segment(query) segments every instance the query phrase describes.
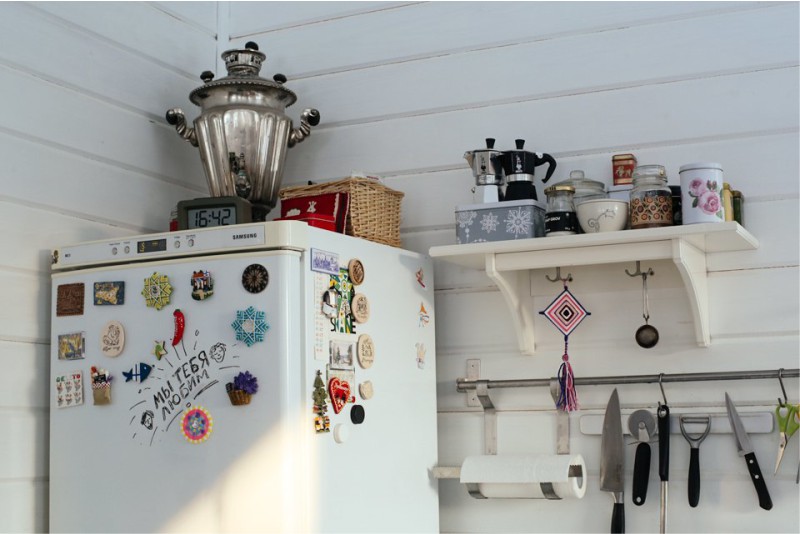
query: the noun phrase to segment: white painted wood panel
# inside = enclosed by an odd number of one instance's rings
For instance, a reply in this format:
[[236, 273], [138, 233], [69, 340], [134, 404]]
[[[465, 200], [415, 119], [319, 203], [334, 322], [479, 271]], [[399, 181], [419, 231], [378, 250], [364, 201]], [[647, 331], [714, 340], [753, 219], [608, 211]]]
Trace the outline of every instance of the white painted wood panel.
[[0, 424], [4, 428], [4, 432], [0, 434], [0, 450], [3, 450], [4, 458], [0, 465], [0, 479], [21, 479], [47, 476], [49, 447], [47, 442], [49, 421], [44, 410], [35, 409], [21, 410], [11, 410], [1, 409], [0, 414]]
[[4, 411], [9, 408], [39, 408], [48, 409], [50, 400], [49, 376], [47, 372], [50, 353], [48, 344], [37, 344], [0, 341], [0, 364], [4, 370], [13, 370], [8, 379], [4, 381], [4, 386], [0, 392], [0, 412]]
[[48, 494], [47, 482], [42, 480], [13, 480], [11, 481], [0, 481], [0, 500], [3, 504], [4, 513], [0, 515], [0, 530], [7, 532], [47, 532]]
[[11, 69], [0, 67], [0, 85], [15, 88], [17, 98], [14, 106], [6, 108], [0, 124], [4, 132], [30, 139], [125, 168], [134, 169], [190, 186], [195, 185], [203, 179], [197, 151], [177, 135], [173, 128], [165, 123], [157, 123], [96, 99], [47, 83], [38, 78]]
[[[412, 115], [561, 96], [770, 68], [798, 64], [798, 50], [781, 44], [798, 41], [798, 5], [786, 4], [778, 8], [729, 13], [690, 20], [677, 20], [510, 46], [380, 66], [379, 71], [365, 69], [292, 81], [292, 89], [323, 110], [326, 126], [371, 121], [389, 117]], [[751, 32], [751, 27], [770, 27], [770, 32]], [[707, 42], [707, 33], [716, 36], [711, 43]]]
[[711, 4], [691, 2], [572, 2], [568, 3], [550, 2], [427, 2], [396, 9], [381, 11], [247, 37], [258, 42], [266, 50], [273, 50], [276, 56], [272, 67], [292, 78], [366, 67], [470, 50], [489, 48], [528, 41], [549, 39], [591, 32], [597, 32], [634, 25], [756, 7], [753, 3], [722, 2]]
[[[798, 131], [798, 77], [796, 67], [761, 72], [742, 74], [640, 87], [416, 117], [317, 131], [305, 142], [312, 146], [309, 157], [288, 159], [286, 175], [291, 182], [346, 176], [356, 167], [383, 174], [432, 170], [462, 165], [463, 148], [472, 147], [489, 132], [506, 132], [507, 137], [528, 139], [532, 150], [550, 153], [558, 157], [590, 152], [601, 153], [615, 152], [624, 147], [635, 152], [640, 147], [701, 142], [735, 136]], [[636, 120], [619, 121], [620, 109]]]
[[203, 29], [212, 36], [216, 35], [218, 29], [217, 27], [220, 22], [217, 14], [218, 2], [202, 1], [167, 1], [163, 2], [152, 2], [152, 6], [174, 16], [183, 21], [190, 22]]
[[338, 19], [371, 12], [393, 9], [399, 6], [412, 5], [412, 2], [372, 2], [368, 1], [358, 2], [346, 1], [328, 2], [310, 1], [308, 2], [231, 2], [229, 23], [231, 35], [231, 39], [241, 39], [256, 34], [287, 28], [300, 27], [333, 19]]
[[198, 169], [198, 175], [192, 176], [192, 184], [179, 184], [118, 166], [112, 161], [98, 161], [87, 155], [76, 154], [65, 147], [43, 145], [0, 132], [0, 157], [11, 170], [32, 178], [25, 180], [9, 180], [0, 194], [2, 199], [15, 200], [55, 212], [120, 225], [139, 233], [167, 230], [170, 211], [179, 200], [207, 195], [207, 185], [203, 171]]
[[[167, 2], [163, 3], [137, 2], [36, 2], [25, 5], [29, 8], [4, 6], [15, 19], [23, 19], [29, 13], [38, 17], [39, 21], [33, 28], [36, 33], [18, 45], [47, 47], [51, 51], [72, 50], [68, 39], [79, 39], [73, 34], [83, 34], [83, 38], [92, 46], [88, 55], [77, 54], [75, 60], [81, 62], [74, 75], [101, 77], [105, 73], [108, 78], [106, 85], [116, 90], [124, 89], [118, 83], [126, 77], [108, 76], [108, 68], [112, 67], [112, 59], [102, 68], [85, 69], [87, 58], [97, 61], [103, 48], [115, 49], [121, 56], [117, 68], [130, 74], [126, 84], [133, 85], [138, 77], [134, 68], [138, 59], [129, 56], [137, 55], [150, 61], [152, 70], [168, 68], [185, 79], [174, 82], [186, 84], [190, 80], [200, 86], [199, 73], [214, 66], [216, 59], [216, 42], [213, 29], [216, 22], [216, 5], [212, 2]], [[177, 16], [178, 10], [183, 14], [194, 14], [202, 18], [211, 15], [210, 25], [202, 30], [194, 21], [188, 22], [185, 16]], [[157, 87], [159, 81], [146, 75], [140, 82], [143, 86], [148, 80]], [[46, 37], [43, 43], [36, 43], [33, 38], [41, 31]], [[147, 24], [130, 24], [139, 20], [146, 20]], [[59, 66], [50, 62], [50, 68]]]
[[50, 287], [49, 276], [32, 273], [11, 271], [4, 269], [0, 269], [0, 284], [5, 288], [4, 301], [10, 305], [0, 307], [0, 340], [24, 342], [49, 343], [50, 334]]

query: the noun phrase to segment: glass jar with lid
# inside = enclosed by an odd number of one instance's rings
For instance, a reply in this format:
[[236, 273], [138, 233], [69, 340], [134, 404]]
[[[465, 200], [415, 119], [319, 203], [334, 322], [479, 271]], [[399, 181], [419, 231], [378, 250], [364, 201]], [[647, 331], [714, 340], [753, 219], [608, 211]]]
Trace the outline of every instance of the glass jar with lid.
[[630, 225], [631, 229], [669, 226], [673, 225], [672, 193], [667, 184], [667, 175], [664, 165], [642, 165], [635, 167], [633, 175], [633, 188], [630, 194]]
[[579, 226], [575, 209], [574, 200], [575, 188], [568, 185], [557, 184], [549, 187], [544, 190], [547, 197], [547, 204], [545, 216], [545, 237], [549, 236], [572, 235], [577, 233]]
[[572, 170], [569, 179], [562, 181], [557, 185], [568, 185], [574, 187], [575, 191], [574, 196], [574, 203], [576, 207], [585, 201], [596, 199], [603, 199], [608, 197], [604, 183], [599, 181], [589, 179], [585, 177], [584, 171], [580, 170]]

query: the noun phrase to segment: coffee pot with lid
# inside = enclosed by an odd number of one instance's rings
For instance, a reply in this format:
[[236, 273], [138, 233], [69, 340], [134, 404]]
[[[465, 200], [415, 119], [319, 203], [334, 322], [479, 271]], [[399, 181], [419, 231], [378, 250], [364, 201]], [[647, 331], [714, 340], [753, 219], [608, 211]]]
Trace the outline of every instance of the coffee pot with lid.
[[464, 156], [471, 168], [475, 181], [475, 186], [473, 190], [475, 201], [481, 203], [499, 202], [503, 197], [502, 187], [504, 183], [504, 174], [502, 165], [496, 156], [502, 155], [502, 151], [494, 150], [495, 138], [486, 138], [486, 149], [479, 149], [465, 152]]
[[521, 139], [515, 139], [516, 150], [506, 151], [492, 157], [502, 165], [506, 178], [507, 185], [504, 200], [508, 201], [528, 199], [538, 200], [534, 183], [534, 171], [536, 167], [548, 163], [548, 169], [542, 182], [546, 184], [556, 169], [556, 161], [551, 155], [526, 151], [523, 149], [525, 140]]

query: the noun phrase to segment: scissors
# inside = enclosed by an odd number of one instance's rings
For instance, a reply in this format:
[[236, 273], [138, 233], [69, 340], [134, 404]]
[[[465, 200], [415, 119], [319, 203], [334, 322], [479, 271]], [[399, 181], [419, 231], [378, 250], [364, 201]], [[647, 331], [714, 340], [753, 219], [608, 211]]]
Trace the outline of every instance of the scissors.
[[788, 442], [792, 435], [800, 428], [799, 411], [800, 405], [785, 404], [776, 408], [775, 412], [780, 434], [779, 449], [775, 470], [776, 475], [783, 456]]

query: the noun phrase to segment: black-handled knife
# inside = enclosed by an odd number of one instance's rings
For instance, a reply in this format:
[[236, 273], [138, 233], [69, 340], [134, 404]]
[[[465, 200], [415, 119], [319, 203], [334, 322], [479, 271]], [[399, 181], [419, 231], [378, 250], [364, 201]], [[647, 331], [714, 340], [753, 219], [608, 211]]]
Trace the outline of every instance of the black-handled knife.
[[751, 443], [733, 402], [727, 392], [725, 393], [726, 405], [731, 426], [733, 430], [738, 450], [740, 455], [744, 456], [746, 464], [758, 496], [760, 507], [766, 510], [770, 510], [773, 505], [764, 478], [762, 474]]
[[614, 504], [611, 523], [611, 534], [621, 534], [625, 532], [624, 509], [624, 443], [619, 400], [616, 388], [609, 399], [604, 419], [601, 442], [600, 489], [604, 491], [611, 492], [614, 499]]

